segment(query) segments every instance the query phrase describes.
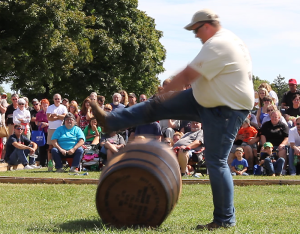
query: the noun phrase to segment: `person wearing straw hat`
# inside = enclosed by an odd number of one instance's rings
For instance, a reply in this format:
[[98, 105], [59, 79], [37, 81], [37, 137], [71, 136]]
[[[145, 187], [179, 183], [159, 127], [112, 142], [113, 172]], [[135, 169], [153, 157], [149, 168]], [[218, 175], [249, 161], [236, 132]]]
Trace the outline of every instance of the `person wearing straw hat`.
[[[193, 15], [192, 20], [184, 29], [194, 32], [196, 38], [199, 38], [203, 45], [200, 51], [193, 61], [184, 69], [172, 78], [169, 84], [165, 86], [163, 90], [151, 100], [117, 111], [108, 113], [99, 108], [96, 102], [91, 103], [95, 117], [106, 133], [113, 131], [164, 119], [176, 119], [202, 122], [206, 152], [206, 163], [209, 173], [212, 190], [214, 209], [212, 222], [205, 225], [198, 225], [196, 229], [207, 229], [226, 228], [236, 225], [235, 212], [233, 201], [234, 191], [232, 177], [227, 163], [227, 159], [235, 137], [240, 127], [252, 109], [254, 102], [251, 58], [247, 48], [241, 39], [231, 32], [221, 27], [219, 16], [211, 10], [205, 9], [197, 12]], [[191, 83], [191, 89], [184, 90], [182, 88]], [[183, 90], [176, 92], [172, 90]]]

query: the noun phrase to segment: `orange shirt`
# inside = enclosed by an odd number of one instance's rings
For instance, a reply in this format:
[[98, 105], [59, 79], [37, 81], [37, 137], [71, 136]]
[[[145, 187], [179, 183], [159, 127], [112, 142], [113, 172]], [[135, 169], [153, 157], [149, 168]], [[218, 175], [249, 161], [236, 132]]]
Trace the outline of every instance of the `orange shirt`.
[[243, 142], [247, 142], [256, 135], [258, 131], [255, 128], [251, 126], [250, 126], [246, 128], [241, 127], [239, 131], [238, 130], [238, 134], [244, 135], [244, 137]]

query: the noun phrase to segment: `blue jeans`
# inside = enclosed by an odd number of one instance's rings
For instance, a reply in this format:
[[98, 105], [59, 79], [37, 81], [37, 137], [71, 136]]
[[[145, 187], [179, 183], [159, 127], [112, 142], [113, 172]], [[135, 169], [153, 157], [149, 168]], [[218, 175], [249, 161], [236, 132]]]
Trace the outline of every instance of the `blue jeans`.
[[58, 169], [62, 168], [63, 166], [62, 162], [62, 158], [73, 158], [72, 165], [70, 166], [75, 167], [79, 167], [80, 162], [83, 156], [83, 152], [84, 152], [82, 147], [78, 147], [80, 148], [76, 149], [73, 155], [69, 155], [65, 156], [56, 148], [52, 148], [51, 153], [52, 153], [52, 157], [55, 163], [55, 168]]
[[290, 176], [292, 174], [296, 174], [296, 168], [294, 164], [294, 151], [291, 146], [289, 149], [289, 160], [288, 158], [289, 162], [288, 160], [289, 168], [289, 172]]
[[283, 158], [279, 158], [275, 161], [277, 162], [271, 162], [271, 160], [269, 157], [264, 159], [264, 165], [267, 170], [267, 171], [269, 175], [276, 174], [281, 174], [282, 172], [285, 161], [285, 159]]
[[[16, 165], [20, 163], [24, 165], [24, 166], [28, 164], [27, 155], [31, 152], [28, 149], [24, 150], [23, 149], [19, 149], [15, 148], [15, 149], [9, 157], [8, 164], [11, 165]], [[29, 163], [30, 165], [35, 164], [35, 159], [30, 157], [29, 158]]]
[[233, 182], [230, 170], [227, 163], [227, 159], [234, 140], [239, 129], [249, 112], [248, 110], [234, 110], [228, 107], [223, 106], [212, 108], [205, 108], [198, 103], [193, 96], [192, 88], [184, 91], [175, 93], [168, 94], [134, 105], [129, 108], [114, 111], [109, 113], [106, 118], [106, 123], [108, 128], [113, 131], [151, 122], [164, 119], [171, 119], [195, 121], [202, 123], [204, 133], [205, 151], [205, 159], [209, 174], [212, 189], [214, 208], [214, 222], [223, 226], [235, 226], [235, 211], [233, 201], [234, 190], [233, 186]]

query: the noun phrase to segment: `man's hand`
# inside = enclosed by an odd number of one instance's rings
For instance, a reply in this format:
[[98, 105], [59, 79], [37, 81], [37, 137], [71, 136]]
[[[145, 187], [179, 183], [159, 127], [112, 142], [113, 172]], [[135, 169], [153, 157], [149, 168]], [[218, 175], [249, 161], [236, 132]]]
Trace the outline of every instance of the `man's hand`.
[[35, 152], [35, 150], [34, 149], [30, 147], [29, 149], [30, 153], [30, 154], [34, 154]]
[[63, 154], [62, 155], [66, 156], [67, 155], [67, 151], [63, 149], [62, 149], [59, 151]]
[[69, 155], [73, 155], [75, 153], [75, 149], [73, 148], [67, 151], [68, 156]]

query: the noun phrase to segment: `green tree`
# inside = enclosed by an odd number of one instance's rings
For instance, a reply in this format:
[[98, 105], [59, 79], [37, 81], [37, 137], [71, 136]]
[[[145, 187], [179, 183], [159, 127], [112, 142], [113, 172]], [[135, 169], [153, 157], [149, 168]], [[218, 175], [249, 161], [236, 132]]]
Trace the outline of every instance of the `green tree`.
[[279, 74], [276, 79], [275, 78], [272, 85], [271, 85], [273, 90], [277, 93], [279, 100], [279, 104], [281, 103], [280, 101], [282, 98], [284, 93], [288, 91], [289, 90], [287, 82], [285, 82], [285, 77], [283, 77]]
[[96, 1], [88, 0], [57, 0], [47, 1], [33, 0], [29, 1], [17, 0], [5, 0], [0, 2], [0, 81], [13, 81], [12, 90], [19, 90], [24, 95], [30, 98], [37, 97], [44, 97], [51, 98], [52, 94], [57, 92], [67, 97], [82, 100], [92, 91], [108, 96], [121, 88], [137, 94], [144, 93], [149, 95], [154, 93], [159, 83], [157, 75], [164, 71], [163, 64], [165, 57], [165, 51], [159, 40], [162, 36], [162, 32], [156, 30], [154, 20], [141, 11], [137, 10], [137, 0], [100, 0]]
[[254, 76], [253, 74], [252, 81], [253, 79], [254, 90], [257, 91], [258, 91], [258, 87], [259, 87], [261, 83], [268, 83], [269, 85], [269, 81], [265, 80], [261, 80], [258, 76]]
[[12, 81], [12, 90], [19, 90], [22, 94], [31, 98], [38, 96], [40, 98], [45, 97], [49, 98], [54, 92], [64, 92], [65, 83], [65, 79], [70, 76], [70, 72], [77, 63], [86, 64], [92, 60], [92, 55], [88, 38], [85, 36], [86, 32], [86, 24], [92, 23], [92, 19], [85, 16], [85, 14], [81, 11], [84, 1], [62, 0], [42, 1], [38, 0], [25, 1], [21, 0], [5, 0], [0, 2], [0, 77], [1, 81]]

